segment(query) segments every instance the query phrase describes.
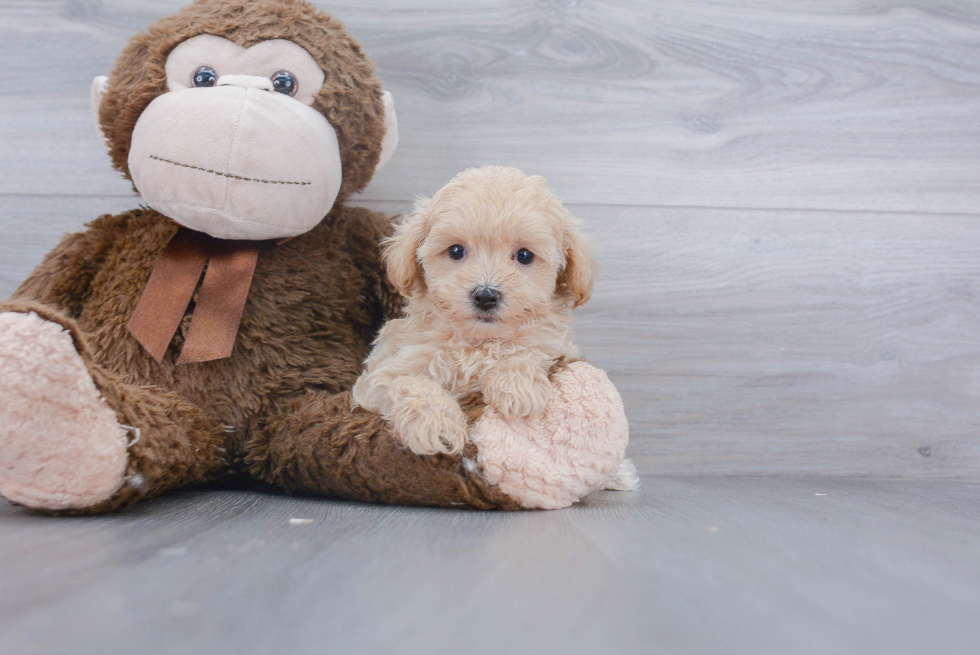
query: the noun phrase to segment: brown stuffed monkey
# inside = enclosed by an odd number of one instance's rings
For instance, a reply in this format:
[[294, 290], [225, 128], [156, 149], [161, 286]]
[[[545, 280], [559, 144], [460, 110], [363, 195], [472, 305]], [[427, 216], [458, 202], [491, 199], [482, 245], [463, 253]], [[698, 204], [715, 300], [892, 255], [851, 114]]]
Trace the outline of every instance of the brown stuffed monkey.
[[478, 397], [469, 406], [473, 437], [462, 456], [416, 456], [396, 443], [381, 417], [352, 407], [349, 391], [383, 321], [399, 312], [402, 300], [386, 281], [377, 244], [393, 229], [388, 217], [343, 203], [365, 187], [398, 141], [393, 104], [374, 75], [373, 68], [340, 23], [302, 0], [201, 0], [133, 37], [108, 77], [95, 80], [93, 93], [99, 124], [115, 168], [132, 181], [147, 207], [94, 220], [83, 232], [66, 236], [0, 309], [0, 493], [12, 502], [50, 513], [108, 512], [182, 486], [237, 477], [262, 481], [284, 491], [377, 502], [504, 509], [566, 506], [607, 483], [618, 472], [628, 436], [621, 400], [603, 373], [581, 361], [552, 372], [556, 392], [545, 422], [510, 425], [484, 411]]

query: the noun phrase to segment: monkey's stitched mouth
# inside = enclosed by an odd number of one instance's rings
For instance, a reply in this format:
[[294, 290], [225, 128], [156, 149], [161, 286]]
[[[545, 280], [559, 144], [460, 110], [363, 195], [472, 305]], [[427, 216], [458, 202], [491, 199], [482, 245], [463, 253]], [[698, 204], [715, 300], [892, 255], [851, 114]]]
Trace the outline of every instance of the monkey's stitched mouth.
[[312, 182], [281, 181], [252, 178], [246, 177], [182, 163], [152, 155], [149, 155], [150, 159], [175, 166], [199, 171], [219, 176], [241, 181], [254, 182], [266, 184], [281, 185], [310, 186]]

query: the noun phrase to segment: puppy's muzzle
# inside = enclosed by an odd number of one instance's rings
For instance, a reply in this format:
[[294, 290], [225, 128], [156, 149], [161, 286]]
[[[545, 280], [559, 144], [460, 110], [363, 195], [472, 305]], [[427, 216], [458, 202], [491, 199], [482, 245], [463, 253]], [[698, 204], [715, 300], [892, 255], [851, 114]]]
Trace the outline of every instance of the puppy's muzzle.
[[497, 308], [502, 298], [502, 294], [496, 289], [492, 287], [484, 286], [477, 288], [472, 292], [471, 297], [473, 304], [482, 312], [492, 312]]

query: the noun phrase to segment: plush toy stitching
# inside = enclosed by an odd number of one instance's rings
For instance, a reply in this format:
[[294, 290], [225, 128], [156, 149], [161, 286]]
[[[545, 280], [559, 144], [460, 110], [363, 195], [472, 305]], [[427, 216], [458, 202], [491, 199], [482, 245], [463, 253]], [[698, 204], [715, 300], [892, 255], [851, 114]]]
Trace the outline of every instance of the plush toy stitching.
[[258, 182], [266, 184], [294, 185], [303, 186], [308, 186], [313, 183], [307, 182], [278, 181], [250, 178], [222, 172], [191, 165], [181, 163], [152, 155], [149, 158], [176, 166], [197, 170], [212, 174], [242, 181]]

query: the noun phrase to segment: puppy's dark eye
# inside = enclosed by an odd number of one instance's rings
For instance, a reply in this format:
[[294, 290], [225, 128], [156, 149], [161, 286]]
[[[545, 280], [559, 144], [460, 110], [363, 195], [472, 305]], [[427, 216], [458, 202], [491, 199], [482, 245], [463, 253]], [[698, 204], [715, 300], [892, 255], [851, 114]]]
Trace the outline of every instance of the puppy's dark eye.
[[449, 257], [454, 260], [461, 260], [465, 256], [466, 252], [465, 248], [462, 246], [457, 244], [450, 247], [448, 250]]
[[215, 86], [217, 79], [217, 74], [215, 70], [208, 66], [202, 66], [195, 71], [193, 78], [193, 83], [195, 87], [211, 87]]
[[535, 255], [530, 251], [526, 249], [521, 249], [517, 251], [515, 256], [515, 260], [519, 263], [523, 265], [530, 265], [534, 261]]
[[287, 71], [279, 71], [271, 77], [273, 85], [274, 91], [281, 93], [288, 96], [294, 96], [298, 90], [298, 85], [293, 74]]

